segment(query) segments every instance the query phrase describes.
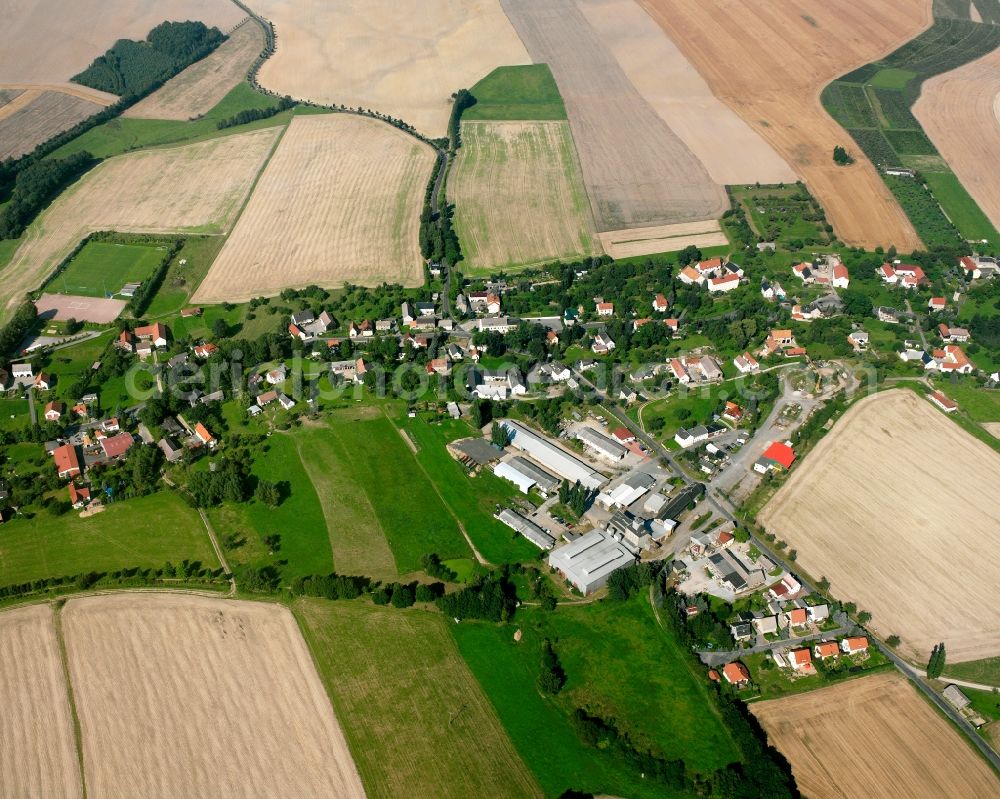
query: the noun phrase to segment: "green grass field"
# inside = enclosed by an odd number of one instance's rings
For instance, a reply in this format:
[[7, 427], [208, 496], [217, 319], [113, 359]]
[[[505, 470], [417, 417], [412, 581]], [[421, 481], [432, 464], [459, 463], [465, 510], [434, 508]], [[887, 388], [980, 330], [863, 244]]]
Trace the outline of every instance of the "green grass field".
[[869, 81], [870, 84], [878, 88], [893, 89], [902, 89], [906, 87], [910, 80], [917, 76], [916, 72], [911, 71], [904, 69], [891, 67], [880, 69]]
[[[543, 795], [499, 721], [491, 705], [460, 656], [443, 617], [417, 609], [380, 608], [363, 601], [347, 602], [302, 599], [293, 606], [350, 746], [369, 797], [415, 796], [420, 797], [534, 797]], [[548, 730], [538, 729], [538, 735], [547, 736]]]
[[168, 560], [176, 564], [183, 560], [198, 561], [210, 568], [218, 567], [207, 533], [196, 512], [172, 491], [159, 493], [114, 504], [101, 513], [82, 520], [75, 512], [57, 517], [41, 511], [31, 519], [15, 519], [0, 527], [0, 584], [13, 584], [53, 576], [66, 576], [88, 571], [109, 571], [131, 567], [161, 567]]
[[164, 247], [91, 241], [86, 244], [61, 273], [46, 285], [45, 291], [97, 297], [117, 294], [126, 283], [147, 281], [163, 261], [166, 251]]
[[1000, 422], [1000, 389], [989, 389], [981, 387], [972, 379], [958, 380], [953, 383], [948, 380], [939, 381], [937, 385], [944, 393], [958, 403], [961, 411], [967, 414], [975, 422]]
[[[468, 622], [450, 627], [463, 656], [494, 705], [517, 748], [549, 796], [570, 789], [617, 796], [658, 797], [674, 795], [657, 785], [651, 784], [610, 755], [582, 744], [567, 719], [576, 705], [614, 720], [639, 744], [650, 745], [666, 757], [682, 757], [691, 769], [708, 772], [740, 757], [738, 750], [714, 711], [705, 682], [690, 669], [676, 640], [658, 625], [644, 596], [623, 604], [602, 603], [559, 608], [552, 614], [521, 609], [514, 622], [524, 635], [518, 644], [513, 641], [510, 628]], [[553, 640], [569, 679], [558, 697], [543, 697], [536, 688], [540, 645], [545, 636]]]
[[995, 243], [998, 239], [996, 230], [985, 214], [968, 193], [955, 174], [949, 170], [941, 172], [935, 171], [926, 171], [922, 174], [935, 198], [942, 204], [952, 221], [964, 238], [971, 240], [986, 240]]
[[1000, 657], [994, 657], [985, 659], [960, 663], [947, 664], [944, 669], [944, 679], [951, 677], [981, 684], [1000, 686]]
[[469, 89], [478, 102], [462, 114], [463, 120], [562, 120], [567, 118], [564, 104], [555, 81], [548, 66], [544, 64], [499, 67]]
[[[147, 308], [146, 315], [151, 319], [179, 312], [188, 302], [190, 297], [204, 278], [225, 241], [224, 236], [193, 236], [185, 238], [182, 248], [170, 264], [161, 286]], [[184, 266], [179, 263], [183, 260], [187, 261]]]

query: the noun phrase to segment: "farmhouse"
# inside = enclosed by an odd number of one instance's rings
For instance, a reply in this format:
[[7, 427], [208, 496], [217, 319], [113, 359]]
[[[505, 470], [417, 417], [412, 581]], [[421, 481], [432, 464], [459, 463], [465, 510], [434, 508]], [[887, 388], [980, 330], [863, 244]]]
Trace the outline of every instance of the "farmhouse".
[[897, 263], [885, 263], [879, 268], [878, 273], [884, 283], [909, 289], [919, 287], [927, 282], [925, 274], [920, 266]]
[[54, 379], [53, 376], [45, 372], [39, 372], [35, 378], [33, 384], [35, 389], [45, 391], [49, 390], [54, 383]]
[[958, 327], [950, 327], [942, 322], [938, 327], [939, 334], [944, 341], [954, 343], [965, 343], [972, 337], [967, 329]]
[[508, 434], [511, 446], [524, 452], [545, 469], [572, 484], [578, 481], [583, 487], [591, 490], [598, 489], [606, 482], [606, 478], [570, 453], [519, 423], [506, 419], [499, 422], [505, 428]]
[[760, 368], [759, 362], [748, 352], [744, 352], [743, 354], [736, 357], [733, 362], [737, 369], [742, 374], [749, 374], [759, 372]]
[[52, 454], [58, 475], [61, 479], [66, 479], [78, 476], [82, 473], [82, 468], [80, 459], [76, 447], [71, 444], [65, 444], [52, 449]]
[[148, 342], [153, 348], [163, 348], [167, 346], [169, 332], [166, 326], [158, 322], [151, 325], [140, 326], [135, 328], [133, 332], [135, 337], [140, 341]]
[[749, 567], [737, 556], [730, 551], [724, 550], [709, 556], [710, 568], [720, 582], [731, 590], [737, 593], [758, 587], [764, 583], [765, 577], [763, 570], [758, 567]]
[[709, 279], [707, 283], [707, 288], [710, 293], [722, 293], [727, 292], [739, 287], [740, 283], [740, 277], [734, 273]]
[[943, 297], [932, 297], [928, 302], [928, 309], [933, 312], [941, 311], [945, 309], [946, 305], [946, 299]]
[[681, 271], [678, 276], [681, 282], [687, 285], [700, 285], [704, 282], [705, 278], [698, 270], [690, 266], [685, 266]]
[[571, 543], [552, 552], [548, 558], [548, 566], [555, 569], [585, 596], [604, 586], [612, 573], [617, 570], [635, 563], [637, 557], [628, 546], [604, 530], [594, 530], [585, 534]]
[[203, 360], [210, 358], [214, 353], [218, 351], [218, 346], [213, 343], [204, 343], [193, 348], [193, 353], [196, 358]]
[[623, 446], [610, 438], [589, 427], [584, 426], [577, 431], [575, 437], [582, 442], [586, 448], [612, 462], [617, 462], [623, 459], [627, 453], [627, 449]]
[[[731, 401], [726, 401], [722, 414], [722, 418], [737, 423], [743, 418], [744, 412], [742, 408], [738, 404]], [[709, 447], [713, 447], [715, 445], [709, 445]]]
[[508, 508], [504, 508], [497, 514], [496, 518], [503, 523], [523, 536], [542, 550], [550, 550], [555, 546], [556, 540], [540, 527], [523, 516]]
[[265, 378], [268, 384], [273, 385], [279, 385], [285, 382], [287, 378], [287, 371], [286, 366], [282, 365], [267, 372]]
[[762, 357], [766, 357], [781, 349], [786, 349], [796, 347], [794, 335], [790, 329], [772, 329], [765, 341], [761, 354]]
[[848, 288], [850, 280], [847, 267], [840, 262], [833, 267], [833, 274], [832, 285], [836, 288]]
[[943, 372], [952, 372], [962, 374], [971, 374], [975, 368], [960, 346], [949, 343], [940, 350], [936, 349], [931, 353], [931, 358], [924, 361], [925, 370], [939, 370]]
[[126, 432], [121, 432], [113, 436], [102, 438], [100, 444], [106, 458], [111, 459], [117, 459], [123, 457], [132, 446], [134, 442], [132, 435]]
[[669, 365], [671, 372], [676, 380], [684, 385], [691, 383], [704, 383], [722, 380], [723, 374], [719, 361], [714, 357], [707, 355], [703, 356], [697, 356], [674, 358], [670, 360]]
[[960, 266], [967, 274], [970, 279], [985, 279], [995, 277], [1000, 271], [1000, 266], [994, 258], [988, 257], [974, 256], [965, 256], [959, 259]]
[[520, 371], [514, 366], [505, 371], [491, 372], [478, 369], [469, 369], [467, 384], [470, 391], [482, 399], [504, 400], [511, 396], [521, 396], [527, 392], [527, 388], [522, 379]]
[[605, 317], [613, 315], [614, 311], [614, 307], [613, 303], [600, 301], [596, 303], [596, 312], [598, 317]]
[[200, 443], [209, 447], [214, 447], [215, 443], [215, 438], [203, 423], [197, 422], [194, 428], [194, 433], [195, 437]]
[[958, 405], [952, 400], [939, 391], [935, 391], [928, 395], [931, 402], [947, 413], [952, 413], [958, 410]]
[[494, 467], [494, 474], [515, 484], [524, 494], [528, 494], [532, 487], [536, 487], [544, 497], [559, 489], [561, 481], [556, 477], [525, 458], [520, 456], [516, 456], [507, 461], [499, 463]]

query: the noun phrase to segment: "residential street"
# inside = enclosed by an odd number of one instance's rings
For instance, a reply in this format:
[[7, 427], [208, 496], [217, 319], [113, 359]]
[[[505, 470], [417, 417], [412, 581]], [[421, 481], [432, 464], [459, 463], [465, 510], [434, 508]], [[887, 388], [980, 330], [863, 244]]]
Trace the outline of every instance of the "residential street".
[[786, 639], [756, 644], [752, 647], [728, 651], [720, 651], [702, 650], [697, 653], [702, 662], [707, 666], [712, 667], [722, 665], [750, 654], [754, 654], [788, 648], [795, 648], [805, 643], [846, 636], [856, 629], [855, 625], [842, 612], [833, 616], [839, 626], [833, 629], [811, 633]]

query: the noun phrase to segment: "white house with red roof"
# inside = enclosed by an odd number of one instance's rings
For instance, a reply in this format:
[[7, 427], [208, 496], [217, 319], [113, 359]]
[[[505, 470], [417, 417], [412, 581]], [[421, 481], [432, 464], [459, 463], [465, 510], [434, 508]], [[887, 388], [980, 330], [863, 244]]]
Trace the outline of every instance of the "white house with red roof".
[[65, 410], [65, 405], [59, 401], [49, 401], [44, 408], [44, 417], [47, 421], [54, 422], [60, 419]]
[[867, 637], [863, 636], [849, 637], [842, 640], [840, 646], [842, 652], [849, 655], [867, 651], [869, 646]]
[[811, 652], [807, 647], [790, 651], [788, 659], [791, 666], [794, 670], [808, 673], [814, 670], [811, 657]]
[[214, 447], [215, 441], [214, 437], [204, 424], [198, 422], [195, 426], [194, 431], [195, 437], [204, 445], [210, 447]]
[[755, 471], [763, 474], [773, 469], [778, 468], [789, 470], [795, 459], [794, 449], [786, 443], [780, 442], [773, 442], [764, 452], [760, 458], [755, 462], [753, 467]]
[[938, 333], [944, 341], [954, 343], [964, 343], [970, 340], [971, 334], [967, 329], [958, 327], [951, 327], [946, 324], [942, 323], [938, 325]]
[[669, 307], [669, 303], [662, 293], [657, 293], [654, 298], [652, 303], [653, 311], [659, 313], [663, 313], [667, 311]]
[[614, 311], [614, 303], [601, 301], [596, 303], [596, 312], [598, 316], [605, 317], [613, 315]]
[[742, 374], [749, 374], [759, 372], [760, 368], [759, 362], [748, 352], [744, 352], [743, 354], [736, 357], [733, 362], [738, 371]]
[[971, 374], [975, 368], [961, 347], [956, 344], [947, 344], [941, 349], [932, 350], [931, 357], [925, 361], [925, 370], [937, 370], [946, 373]]
[[835, 641], [822, 642], [814, 646], [813, 653], [816, 658], [820, 660], [824, 660], [832, 658], [837, 658], [839, 655], [839, 648]]
[[885, 283], [906, 288], [915, 288], [927, 282], [923, 269], [917, 265], [897, 263], [884, 263], [879, 269], [879, 275]]
[[678, 275], [679, 280], [686, 285], [700, 285], [707, 279], [697, 269], [691, 266], [685, 266]]
[[89, 487], [83, 486], [77, 486], [75, 483], [71, 482], [68, 487], [70, 502], [74, 509], [81, 509], [91, 501], [91, 493]]
[[166, 326], [158, 322], [151, 325], [140, 326], [135, 328], [133, 332], [135, 337], [142, 341], [147, 341], [152, 347], [159, 348], [167, 347], [169, 331]]
[[628, 428], [621, 426], [612, 431], [612, 436], [618, 441], [623, 444], [629, 444], [637, 441], [634, 435]]
[[958, 404], [939, 391], [935, 391], [928, 395], [928, 399], [946, 413], [952, 413], [958, 410]]
[[946, 306], [946, 298], [942, 297], [932, 297], [928, 302], [928, 309], [933, 312], [936, 312], [944, 310]]
[[710, 293], [723, 293], [731, 291], [739, 286], [741, 279], [739, 275], [733, 274], [728, 274], [718, 277], [710, 278], [707, 283], [707, 288]]
[[748, 685], [751, 679], [750, 674], [746, 666], [738, 662], [731, 662], [723, 666], [722, 674], [726, 681], [730, 684], [740, 687]]
[[832, 274], [832, 285], [836, 288], [848, 288], [850, 280], [847, 267], [842, 263], [838, 263], [833, 267]]
[[204, 343], [193, 348], [193, 353], [196, 358], [203, 360], [210, 358], [214, 353], [218, 351], [218, 346], [213, 343]]

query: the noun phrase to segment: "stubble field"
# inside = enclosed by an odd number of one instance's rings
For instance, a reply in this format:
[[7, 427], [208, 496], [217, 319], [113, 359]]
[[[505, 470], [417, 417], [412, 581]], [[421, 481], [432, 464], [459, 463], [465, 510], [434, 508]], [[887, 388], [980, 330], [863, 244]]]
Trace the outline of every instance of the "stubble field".
[[245, 78], [248, 68], [264, 47], [263, 34], [258, 24], [249, 19], [230, 34], [229, 38], [204, 59], [193, 64], [171, 79], [156, 91], [128, 109], [122, 116], [130, 118], [185, 120], [205, 114], [218, 104], [233, 87]]
[[599, 237], [605, 253], [615, 259], [645, 255], [653, 253], [675, 252], [692, 245], [701, 248], [705, 248], [728, 245], [728, 240], [718, 221], [713, 219], [696, 222], [602, 232]]
[[927, 135], [958, 177], [963, 185], [995, 227], [1000, 229], [1000, 83], [1000, 50], [996, 50], [962, 67], [925, 81], [919, 98], [912, 109]]
[[930, 4], [919, 0], [883, 0], [845, 5], [812, 0], [795, 4], [757, 0], [705, 3], [700, 0], [638, 0], [702, 75], [716, 96], [755, 129], [799, 174], [823, 206], [840, 239], [850, 244], [868, 247], [894, 245], [903, 252], [921, 247], [919, 236], [869, 161], [858, 151], [854, 165], [842, 167], [832, 163], [833, 146], [851, 144], [850, 136], [823, 109], [818, 95], [831, 80], [898, 47], [931, 24]]
[[522, 265], [563, 258], [568, 259], [599, 253], [589, 205], [568, 123], [563, 121], [532, 122], [467, 122], [462, 124], [462, 146], [448, 182], [450, 200], [456, 203], [455, 225], [462, 247], [464, 263], [474, 269]]
[[907, 796], [911, 799], [935, 799], [998, 795], [1000, 784], [991, 769], [902, 676], [894, 672], [861, 678], [802, 694], [749, 705], [768, 734], [769, 741], [788, 758], [800, 792], [812, 799], [869, 799], [873, 797]]
[[42, 799], [55, 796], [70, 798], [82, 796], [82, 787], [74, 739], [73, 722], [54, 624], [53, 612], [49, 604], [0, 612], [0, 708], [0, 796], [4, 799]]
[[354, 114], [295, 117], [259, 180], [248, 204], [224, 247], [193, 299], [198, 302], [246, 301], [255, 296], [275, 295], [285, 288], [312, 284], [338, 289], [344, 282], [373, 286], [386, 282], [415, 286], [422, 284], [424, 275], [419, 248], [419, 214], [435, 155], [431, 148], [388, 124]]
[[365, 604], [304, 600], [294, 605], [356, 756], [369, 797], [470, 797], [474, 796], [539, 797], [542, 792], [512, 744], [489, 701], [462, 658], [446, 626], [452, 622], [426, 612], [380, 608]]
[[827, 434], [758, 516], [760, 523], [798, 552], [797, 563], [814, 578], [828, 577], [834, 595], [873, 613], [872, 629], [882, 636], [900, 635], [902, 653], [923, 662], [935, 643], [944, 641], [950, 662], [1000, 655], [1000, 532], [993, 509], [999, 499], [1000, 455], [955, 425], [923, 398], [908, 390], [893, 390], [860, 400]]
[[55, 91], [28, 90], [23, 92], [11, 102], [0, 108], [0, 161], [10, 158], [16, 158], [35, 149], [40, 144], [59, 133], [72, 127], [78, 122], [102, 110], [104, 105], [71, 94]]
[[277, 605], [177, 595], [130, 594], [72, 599], [63, 609], [63, 624], [69, 668], [79, 718], [88, 797], [149, 796], [317, 796], [364, 797], [364, 791], [348, 747], [305, 644], [289, 610]]
[[221, 233], [229, 229], [281, 130], [280, 126], [179, 147], [149, 150], [116, 157], [103, 162], [68, 189], [31, 225], [0, 279], [0, 318], [12, 311], [24, 294], [37, 288], [84, 237], [97, 230], [111, 230], [166, 233], [175, 232]]
[[370, 108], [402, 119], [429, 137], [445, 135], [453, 92], [470, 86], [497, 66], [531, 63], [529, 57], [496, 0], [426, 0], [420, 3], [399, 3], [392, 0], [346, 0], [333, 4], [319, 0], [256, 0], [253, 9], [275, 24], [278, 51], [264, 63], [259, 76], [262, 85], [279, 93], [325, 103]]
[[612, 53], [573, 0], [553, 0], [544, 4], [529, 0], [502, 0], [502, 4], [534, 62], [548, 64], [562, 93], [598, 232], [718, 218], [729, 205], [723, 188], [713, 182], [704, 166], [635, 88]]
[[63, 81], [80, 72], [121, 38], [144, 39], [152, 28], [164, 21], [199, 20], [226, 32], [247, 15], [229, 0], [74, 0], [70, 3], [58, 0], [5, 0], [0, 5], [0, 16], [4, 21], [0, 37], [0, 74], [4, 82], [47, 83]]
[[666, 34], [634, 0], [577, 0], [578, 6], [595, 32], [614, 57], [643, 98], [704, 165], [713, 181], [722, 185], [761, 182], [769, 184], [795, 181], [795, 173], [764, 139], [731, 109], [716, 98], [705, 81]]

